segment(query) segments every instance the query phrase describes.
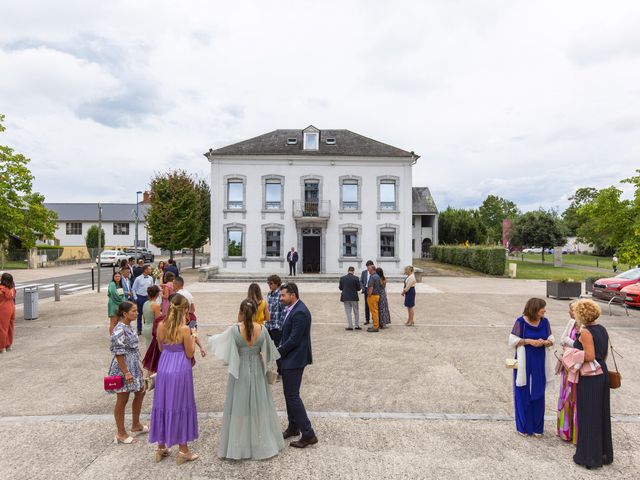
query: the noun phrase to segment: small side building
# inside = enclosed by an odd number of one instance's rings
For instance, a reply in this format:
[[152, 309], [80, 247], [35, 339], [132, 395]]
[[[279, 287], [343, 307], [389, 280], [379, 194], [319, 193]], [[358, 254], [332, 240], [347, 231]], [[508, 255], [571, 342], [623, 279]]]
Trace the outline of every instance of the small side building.
[[422, 258], [428, 255], [430, 247], [438, 244], [438, 210], [428, 187], [412, 187], [412, 194], [413, 215], [412, 224], [412, 249], [414, 258]]

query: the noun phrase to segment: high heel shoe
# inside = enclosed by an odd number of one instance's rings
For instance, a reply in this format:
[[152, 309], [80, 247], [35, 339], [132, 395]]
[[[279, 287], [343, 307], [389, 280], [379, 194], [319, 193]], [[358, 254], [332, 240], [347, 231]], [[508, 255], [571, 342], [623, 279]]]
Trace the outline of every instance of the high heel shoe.
[[179, 451], [177, 455], [176, 460], [177, 465], [182, 465], [183, 463], [193, 461], [200, 457], [198, 455], [191, 452], [186, 453]]
[[156, 463], [158, 463], [168, 456], [170, 456], [170, 451], [167, 447], [163, 449], [156, 449], [155, 454], [155, 459]]

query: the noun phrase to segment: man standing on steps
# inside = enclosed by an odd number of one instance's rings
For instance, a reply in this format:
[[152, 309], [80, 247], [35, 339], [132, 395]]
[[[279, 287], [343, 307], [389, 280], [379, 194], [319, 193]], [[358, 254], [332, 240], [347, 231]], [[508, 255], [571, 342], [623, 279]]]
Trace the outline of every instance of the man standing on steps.
[[370, 312], [367, 300], [368, 290], [368, 282], [370, 275], [368, 268], [371, 264], [373, 266], [374, 264], [372, 260], [368, 260], [366, 263], [366, 268], [361, 272], [360, 281], [362, 292], [364, 296], [365, 310], [365, 320], [364, 324], [366, 325], [370, 323]]
[[289, 273], [290, 277], [291, 275], [296, 276], [296, 264], [299, 258], [297, 251], [296, 252], [295, 247], [291, 247], [291, 251], [287, 253], [287, 263], [288, 261], [290, 271]]

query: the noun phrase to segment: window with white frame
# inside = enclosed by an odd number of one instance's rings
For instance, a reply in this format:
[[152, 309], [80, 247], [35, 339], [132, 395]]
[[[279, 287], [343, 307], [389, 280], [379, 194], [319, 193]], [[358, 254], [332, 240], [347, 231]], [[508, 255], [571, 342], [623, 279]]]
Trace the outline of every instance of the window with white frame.
[[304, 139], [303, 146], [304, 150], [318, 150], [319, 146], [319, 133], [315, 132], [304, 132]]
[[344, 229], [342, 233], [342, 257], [358, 257], [358, 231], [354, 229]]
[[391, 258], [395, 257], [396, 251], [396, 230], [389, 228], [385, 228], [380, 231], [380, 258]]
[[234, 228], [227, 228], [227, 257], [244, 257], [244, 239], [243, 230]]
[[397, 186], [395, 180], [382, 180], [379, 185], [380, 210], [397, 210], [396, 199], [396, 188]]
[[342, 203], [341, 208], [344, 210], [359, 210], [359, 193], [358, 191], [359, 187], [358, 180], [349, 180], [344, 180], [341, 186], [341, 195]]
[[130, 224], [125, 222], [123, 223], [114, 223], [113, 226], [113, 235], [129, 235], [129, 228]]
[[265, 232], [265, 253], [266, 257], [282, 257], [282, 232], [280, 229], [276, 229], [268, 228]]
[[283, 197], [283, 189], [282, 180], [279, 178], [267, 178], [264, 185], [265, 191], [264, 206], [265, 210], [281, 210], [283, 207], [282, 201]]
[[82, 235], [82, 223], [78, 222], [67, 222], [66, 225], [66, 235]]
[[227, 210], [240, 210], [244, 209], [244, 183], [242, 179], [229, 179], [227, 182]]

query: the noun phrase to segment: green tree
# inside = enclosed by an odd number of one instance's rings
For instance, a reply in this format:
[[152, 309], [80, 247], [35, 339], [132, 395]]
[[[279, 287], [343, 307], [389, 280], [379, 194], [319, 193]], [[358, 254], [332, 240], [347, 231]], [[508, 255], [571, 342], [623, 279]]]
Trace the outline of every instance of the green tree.
[[483, 243], [486, 233], [478, 214], [476, 210], [457, 209], [449, 207], [439, 214], [438, 231], [440, 242], [446, 244], [459, 244], [467, 241], [473, 244]]
[[566, 242], [566, 228], [562, 223], [555, 211], [546, 211], [542, 209], [535, 211], [527, 212], [522, 215], [513, 223], [510, 234], [510, 243], [515, 246], [543, 247], [542, 259], [544, 262], [544, 250], [555, 246], [564, 245]]
[[210, 211], [209, 202], [205, 202], [206, 197], [210, 195], [206, 182], [195, 180], [183, 170], [176, 170], [163, 174], [158, 174], [151, 180], [150, 207], [146, 215], [146, 219], [152, 243], [160, 248], [169, 250], [172, 257], [174, 250], [185, 248], [199, 248], [205, 244], [209, 237]]
[[570, 235], [577, 235], [577, 232], [580, 227], [585, 221], [585, 219], [579, 212], [580, 207], [593, 201], [598, 193], [598, 189], [591, 187], [583, 187], [576, 190], [576, 192], [569, 199], [571, 202], [569, 206], [563, 213], [562, 217]]
[[640, 169], [636, 169], [636, 175], [621, 181], [624, 183], [628, 183], [635, 186], [634, 199], [629, 202], [628, 227], [627, 231], [618, 252], [621, 262], [633, 265], [640, 264]]
[[[56, 223], [57, 215], [43, 206], [44, 196], [31, 190], [34, 177], [28, 167], [30, 160], [21, 154], [15, 153], [13, 149], [7, 146], [0, 145], [0, 245], [4, 245], [11, 235], [18, 237], [21, 241], [23, 248], [29, 249], [35, 246], [39, 237], [52, 238], [56, 229]], [[0, 132], [6, 131], [3, 125], [4, 116], [0, 114]]]
[[513, 222], [520, 215], [520, 211], [515, 203], [509, 200], [493, 195], [488, 195], [482, 204], [478, 209], [478, 215], [486, 231], [486, 243], [493, 244], [499, 243], [502, 238], [502, 224], [503, 220], [508, 219]]
[[88, 230], [85, 239], [85, 243], [91, 257], [95, 256], [100, 254], [99, 246], [104, 250], [105, 242], [105, 234], [104, 230], [96, 225], [92, 225]]

